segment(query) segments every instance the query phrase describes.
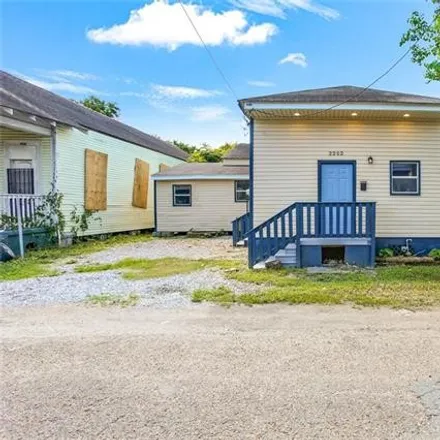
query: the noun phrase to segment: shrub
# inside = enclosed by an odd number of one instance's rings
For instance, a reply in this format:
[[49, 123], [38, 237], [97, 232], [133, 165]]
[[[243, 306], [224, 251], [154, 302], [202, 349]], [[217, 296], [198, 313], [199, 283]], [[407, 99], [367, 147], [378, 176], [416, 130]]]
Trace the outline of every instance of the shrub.
[[440, 261], [440, 249], [433, 249], [429, 254], [429, 256], [433, 258], [436, 261]]
[[389, 248], [382, 248], [384, 249], [380, 249], [378, 255], [382, 258], [389, 258], [394, 256], [395, 254], [393, 249]]

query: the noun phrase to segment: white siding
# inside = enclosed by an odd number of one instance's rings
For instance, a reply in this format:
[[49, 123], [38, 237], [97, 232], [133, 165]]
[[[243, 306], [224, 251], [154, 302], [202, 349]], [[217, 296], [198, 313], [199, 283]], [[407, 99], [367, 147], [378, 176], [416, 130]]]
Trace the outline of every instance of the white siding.
[[[377, 235], [384, 237], [440, 237], [440, 125], [436, 122], [429, 123], [406, 121], [385, 122], [343, 121], [256, 120], [254, 128], [254, 227], [285, 207], [297, 201], [318, 201], [318, 160], [338, 160], [329, 156], [329, 151], [344, 151], [344, 156], [340, 160], [355, 160], [357, 164], [357, 201], [377, 201]], [[390, 196], [390, 160], [421, 160], [421, 196]], [[368, 192], [360, 192], [360, 181], [368, 181]], [[367, 159], [371, 155], [374, 159], [374, 165], [369, 165]]]
[[49, 192], [51, 188], [52, 174], [51, 148], [50, 141], [50, 137], [46, 137], [1, 127], [0, 128], [0, 193], [7, 193], [6, 180], [6, 170], [8, 166], [5, 162], [5, 146], [10, 142], [18, 143], [22, 142], [37, 143], [39, 150], [38, 159], [39, 157], [39, 192], [45, 194]]
[[[246, 203], [242, 202], [235, 202], [235, 184], [233, 180], [190, 180], [186, 181], [157, 181], [157, 218], [159, 232], [186, 232], [192, 229], [196, 231], [232, 231], [231, 222], [237, 217], [243, 215], [246, 211]], [[173, 207], [173, 184], [187, 184], [192, 185], [192, 206], [188, 207]]]
[[[148, 149], [92, 131], [84, 133], [75, 129], [65, 128], [57, 128], [58, 190], [65, 195], [63, 208], [67, 219], [70, 217], [70, 213], [75, 206], [82, 209], [84, 205], [84, 150], [87, 148], [108, 154], [107, 207], [107, 211], [99, 211], [94, 217], [100, 217], [100, 221], [90, 221], [90, 227], [86, 234], [92, 234], [125, 231], [150, 228], [154, 228], [154, 184], [150, 179], [147, 209], [132, 207], [132, 197], [135, 159], [139, 158], [149, 163], [151, 175], [159, 171], [159, 164], [163, 163], [173, 167], [183, 161]], [[70, 229], [68, 224], [66, 230]]]

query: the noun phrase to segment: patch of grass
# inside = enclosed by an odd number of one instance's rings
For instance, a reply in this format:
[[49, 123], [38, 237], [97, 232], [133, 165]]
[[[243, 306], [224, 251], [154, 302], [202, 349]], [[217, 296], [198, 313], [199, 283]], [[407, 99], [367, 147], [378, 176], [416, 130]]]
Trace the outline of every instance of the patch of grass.
[[239, 269], [243, 267], [243, 264], [234, 260], [194, 260], [174, 258], [150, 259], [136, 259], [128, 258], [115, 263], [102, 264], [79, 266], [75, 270], [80, 273], [114, 270], [122, 270], [124, 278], [134, 280], [153, 278], [158, 278], [187, 273], [208, 268], [218, 268], [228, 270]]
[[73, 264], [76, 262], [73, 258], [100, 251], [116, 246], [133, 243], [148, 241], [152, 239], [151, 234], [140, 234], [136, 235], [126, 234], [119, 235], [111, 236], [107, 240], [89, 239], [77, 243], [71, 246], [62, 248], [56, 247], [33, 251], [29, 251], [26, 255], [24, 259], [18, 259], [0, 263], [0, 281], [8, 281], [43, 276], [56, 276], [58, 272], [47, 266], [65, 258], [70, 258], [65, 264]]
[[20, 259], [4, 263], [0, 263], [0, 281], [12, 281], [27, 278], [42, 276], [55, 276], [59, 274], [56, 270], [52, 269], [49, 267], [34, 260], [30, 261]]
[[200, 290], [193, 293], [193, 302], [209, 301], [221, 304], [268, 304], [272, 303], [305, 304], [340, 304], [347, 303], [363, 306], [385, 306], [397, 308], [413, 308], [435, 306], [440, 306], [440, 272], [431, 266], [419, 266], [417, 267], [401, 267], [381, 268], [374, 271], [349, 271], [341, 273], [310, 274], [303, 270], [263, 270], [259, 271], [243, 270], [228, 273], [227, 277], [246, 283], [261, 285], [261, 291], [254, 293], [235, 294], [223, 288], [210, 290]]
[[134, 293], [124, 296], [113, 294], [102, 293], [102, 294], [88, 296], [85, 301], [90, 304], [95, 305], [106, 307], [114, 306], [125, 307], [133, 306], [137, 305], [140, 299], [139, 295]]

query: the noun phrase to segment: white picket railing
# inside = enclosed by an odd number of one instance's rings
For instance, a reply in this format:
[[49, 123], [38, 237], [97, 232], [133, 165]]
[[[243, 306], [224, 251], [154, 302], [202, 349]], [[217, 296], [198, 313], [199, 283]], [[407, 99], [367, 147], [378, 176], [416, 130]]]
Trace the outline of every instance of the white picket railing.
[[20, 247], [20, 253], [22, 257], [24, 256], [23, 237], [23, 226], [34, 220], [38, 207], [44, 202], [44, 196], [40, 195], [26, 194], [0, 194], [0, 231], [4, 226], [4, 221], [2, 221], [2, 216], [12, 217], [12, 218], [16, 223], [19, 235]]

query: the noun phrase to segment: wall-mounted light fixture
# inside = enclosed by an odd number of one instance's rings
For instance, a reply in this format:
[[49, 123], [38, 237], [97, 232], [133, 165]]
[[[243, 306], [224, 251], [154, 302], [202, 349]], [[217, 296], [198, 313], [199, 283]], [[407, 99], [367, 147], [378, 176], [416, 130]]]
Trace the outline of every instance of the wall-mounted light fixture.
[[368, 164], [371, 165], [374, 163], [374, 160], [372, 156], [369, 156], [368, 159]]

